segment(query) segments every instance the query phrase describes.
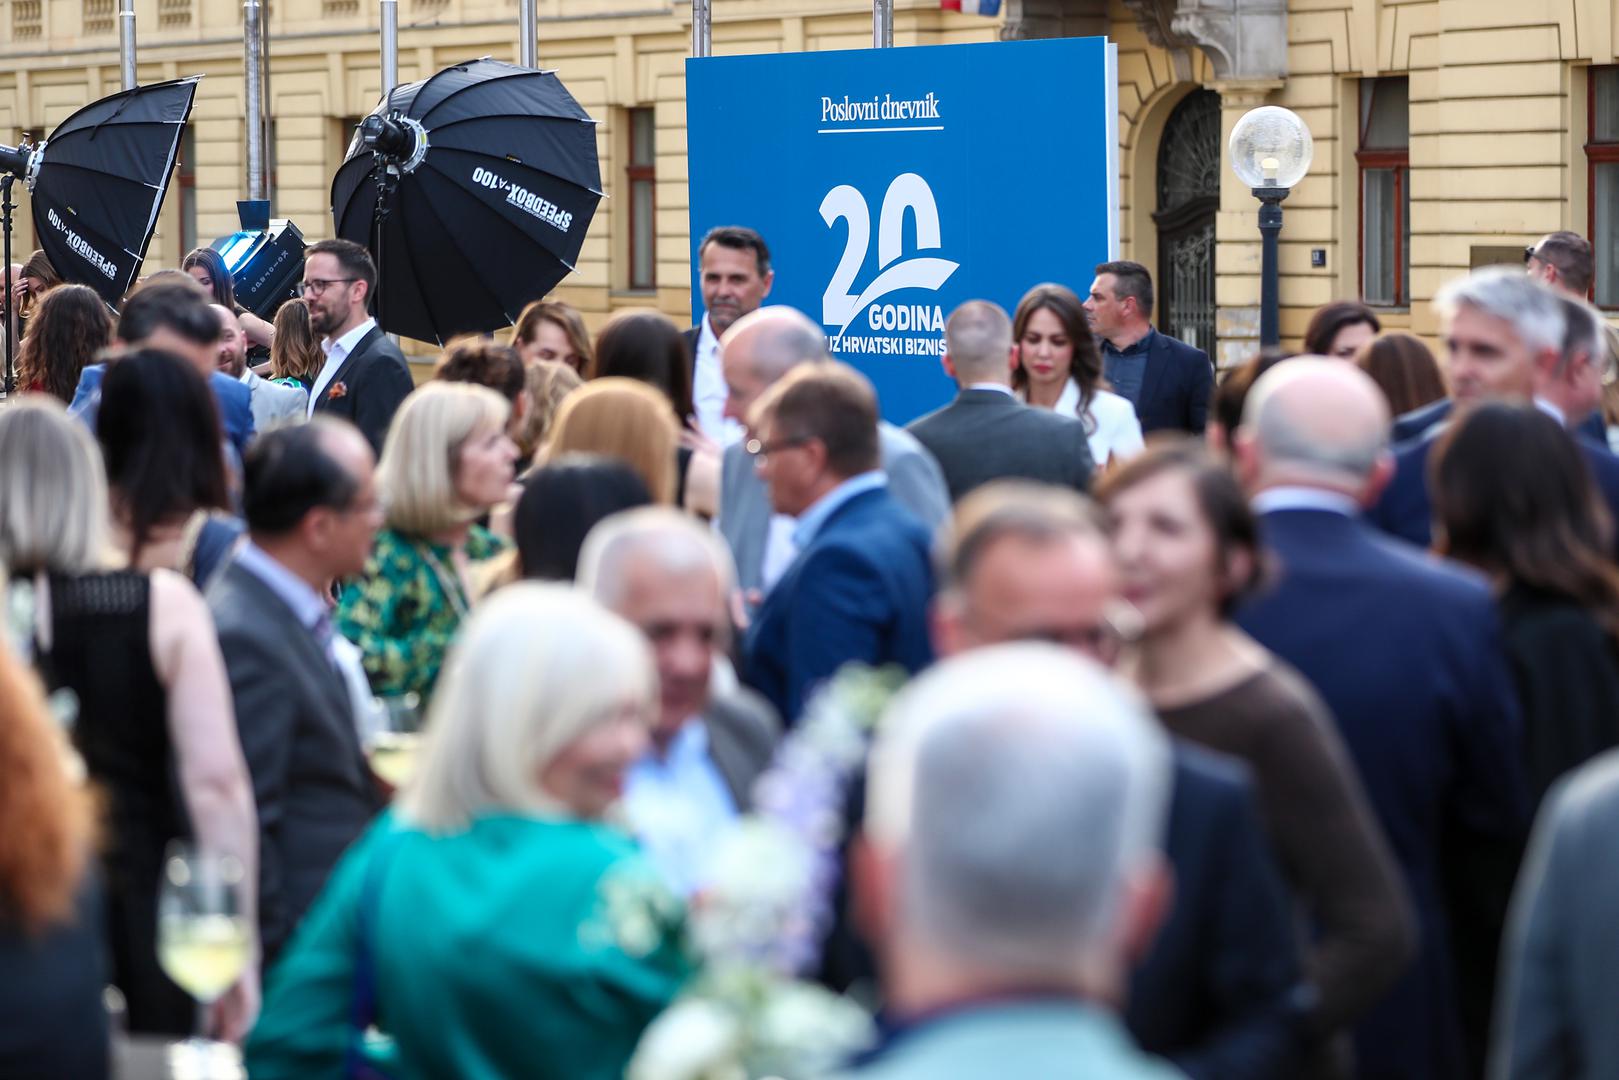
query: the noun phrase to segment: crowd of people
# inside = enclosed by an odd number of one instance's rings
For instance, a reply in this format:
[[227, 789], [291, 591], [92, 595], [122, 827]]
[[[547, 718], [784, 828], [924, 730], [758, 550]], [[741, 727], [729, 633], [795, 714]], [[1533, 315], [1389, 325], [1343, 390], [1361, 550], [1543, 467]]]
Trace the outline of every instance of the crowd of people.
[[[894, 426], [865, 376], [829, 356], [823, 327], [768, 298], [775, 274], [764, 237], [726, 226], [698, 247], [703, 318], [689, 330], [650, 310], [614, 313], [594, 335], [566, 302], [536, 299], [505, 336], [452, 341], [422, 384], [368, 311], [379, 282], [367, 250], [342, 240], [311, 245], [298, 295], [265, 319], [238, 306], [226, 264], [208, 248], [144, 279], [114, 312], [35, 253], [7, 305], [22, 390], [0, 406], [0, 561], [6, 577], [0, 714], [0, 1077], [109, 1076], [112, 1045], [195, 1030], [241, 1046], [249, 1076], [620, 1077], [648, 1029], [704, 971], [684, 919], [714, 884], [716, 841], [758, 809], [774, 763], [796, 759], [826, 685], [850, 665], [899, 669], [905, 679], [816, 827], [835, 853], [833, 873], [804, 878], [831, 917], [802, 976], [873, 1008], [880, 1036], [838, 1074], [875, 1080], [1040, 1076], [1415, 1080], [1618, 1076], [1619, 856], [1604, 837], [1619, 826], [1619, 410], [1617, 338], [1586, 299], [1595, 267], [1590, 243], [1559, 232], [1526, 249], [1526, 266], [1483, 269], [1445, 284], [1435, 300], [1445, 361], [1356, 301], [1317, 310], [1298, 354], [1266, 353], [1217, 376], [1207, 355], [1154, 329], [1152, 276], [1136, 262], [1103, 262], [1083, 289], [1036, 283], [1012, 312], [976, 299], [949, 314], [942, 363], [958, 393], [938, 411]], [[228, 861], [250, 935], [217, 994], [180, 986], [163, 907], [188, 874], [177, 841]], [[415, 739], [403, 772], [378, 755]]]

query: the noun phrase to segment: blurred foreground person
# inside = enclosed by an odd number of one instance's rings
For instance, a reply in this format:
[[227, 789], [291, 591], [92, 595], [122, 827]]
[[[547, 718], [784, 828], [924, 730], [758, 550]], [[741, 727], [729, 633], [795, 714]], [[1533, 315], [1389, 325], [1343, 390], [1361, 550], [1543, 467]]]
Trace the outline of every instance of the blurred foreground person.
[[564, 455], [537, 468], [526, 479], [514, 513], [515, 565], [507, 577], [573, 582], [577, 572], [580, 553], [587, 536], [599, 522], [619, 512], [650, 504], [653, 500], [640, 476], [625, 462], [607, 456], [576, 453]]
[[361, 575], [344, 588], [333, 618], [337, 629], [358, 646], [374, 693], [385, 697], [431, 693], [450, 642], [468, 613], [475, 593], [474, 566], [500, 554], [508, 545], [476, 522], [508, 497], [517, 450], [506, 434], [510, 406], [498, 393], [483, 386], [433, 381], [413, 393], [397, 413], [376, 473], [386, 524]]
[[107, 975], [101, 890], [90, 867], [94, 853], [93, 796], [72, 773], [69, 751], [35, 680], [7, 643], [0, 643], [0, 810], [0, 829], [9, 841], [0, 847], [0, 1010], [0, 1075], [12, 1080], [100, 1080], [108, 1075], [108, 1022], [101, 996]]
[[1168, 1080], [1177, 1070], [1138, 1051], [1114, 1012], [1127, 987], [1131, 961], [1146, 948], [1168, 903], [1169, 881], [1157, 845], [1169, 802], [1171, 755], [1167, 740], [1142, 702], [1109, 678], [1101, 668], [1049, 644], [998, 645], [946, 662], [920, 677], [891, 707], [872, 752], [863, 835], [856, 845], [856, 908], [879, 944], [885, 1003], [899, 1024], [869, 1060], [846, 1075], [864, 1080], [987, 1080], [991, 1078], [1083, 1076], [1097, 1080]]
[[541, 462], [548, 462], [567, 454], [590, 454], [616, 458], [630, 466], [638, 474], [655, 504], [676, 506], [678, 428], [665, 396], [646, 382], [622, 377], [605, 377], [591, 381], [567, 395], [557, 411]]
[[[602, 822], [630, 766], [644, 751], [658, 688], [650, 651], [636, 630], [570, 587], [524, 583], [504, 589], [479, 608], [460, 635], [431, 708], [418, 769], [395, 805], [345, 856], [273, 974], [263, 1016], [246, 1049], [249, 1075], [262, 1078], [350, 1075], [367, 1058], [386, 1075], [618, 1080], [645, 1025], [674, 997], [686, 973], [677, 942], [681, 911], [629, 838]], [[371, 1025], [385, 1035], [385, 1046], [361, 1038]]]
[[[71, 733], [92, 781], [105, 794], [108, 834], [101, 848], [112, 981], [124, 993], [131, 1032], [191, 1033], [195, 1022], [194, 1002], [162, 972], [156, 950], [158, 888], [167, 843], [189, 839], [205, 850], [236, 855], [253, 883], [257, 831], [252, 793], [237, 737], [228, 685], [212, 618], [197, 591], [182, 576], [166, 570], [105, 569], [107, 482], [89, 435], [53, 399], [29, 396], [0, 410], [0, 554], [11, 575], [8, 603], [36, 627], [28, 652], [49, 691], [70, 690], [77, 703]], [[244, 1034], [257, 1003], [257, 965], [215, 1008], [216, 1030], [230, 1038]]]

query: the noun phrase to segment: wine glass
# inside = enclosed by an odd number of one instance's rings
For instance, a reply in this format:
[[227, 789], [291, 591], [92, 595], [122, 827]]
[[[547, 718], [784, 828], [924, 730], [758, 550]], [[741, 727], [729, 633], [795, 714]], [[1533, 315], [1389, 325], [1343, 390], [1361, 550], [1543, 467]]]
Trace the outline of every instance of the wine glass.
[[420, 742], [421, 715], [419, 694], [413, 693], [376, 698], [374, 705], [374, 720], [376, 725], [367, 738], [366, 751], [372, 770], [393, 789], [403, 787], [414, 772], [416, 754]]
[[198, 1021], [195, 1033], [179, 1050], [178, 1057], [190, 1066], [179, 1070], [198, 1077], [211, 1075], [214, 1046], [208, 1039], [207, 1009], [239, 980], [248, 966], [253, 947], [254, 931], [244, 913], [244, 874], [241, 862], [232, 855], [202, 849], [180, 840], [168, 845], [158, 901], [158, 959], [167, 976], [197, 1001]]

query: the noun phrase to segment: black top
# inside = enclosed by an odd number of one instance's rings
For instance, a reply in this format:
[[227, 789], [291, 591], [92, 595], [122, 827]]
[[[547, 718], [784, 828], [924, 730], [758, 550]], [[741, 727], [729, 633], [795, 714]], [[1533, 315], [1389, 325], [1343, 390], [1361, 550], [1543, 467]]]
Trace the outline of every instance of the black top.
[[113, 979], [127, 998], [130, 1031], [188, 1033], [194, 1015], [190, 999], [163, 975], [155, 957], [156, 901], [165, 846], [190, 832], [178, 785], [167, 723], [166, 693], [152, 664], [150, 634], [150, 580], [145, 573], [126, 571], [50, 576], [51, 647], [34, 647], [40, 673], [50, 691], [70, 690], [78, 700], [72, 736], [91, 778], [106, 800], [103, 864], [107, 897], [106, 910]]

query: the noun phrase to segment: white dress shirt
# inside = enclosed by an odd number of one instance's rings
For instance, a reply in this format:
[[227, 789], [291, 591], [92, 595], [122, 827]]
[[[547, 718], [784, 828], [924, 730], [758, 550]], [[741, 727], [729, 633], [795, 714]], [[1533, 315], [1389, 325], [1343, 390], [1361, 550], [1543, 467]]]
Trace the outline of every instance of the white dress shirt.
[[1279, 486], [1259, 492], [1251, 501], [1251, 507], [1254, 513], [1259, 515], [1282, 510], [1313, 510], [1333, 512], [1353, 518], [1360, 516], [1361, 508], [1353, 498], [1342, 493], [1301, 486]]
[[336, 340], [323, 339], [321, 345], [327, 357], [310, 392], [306, 408], [308, 416], [312, 417], [318, 400], [359, 341], [376, 326], [374, 318], [368, 318]]
[[705, 313], [699, 334], [693, 368], [693, 404], [699, 429], [723, 448], [740, 441], [744, 433], [743, 426], [733, 419], [724, 416], [724, 410], [729, 391], [724, 376], [717, 335], [713, 331], [708, 317]]

